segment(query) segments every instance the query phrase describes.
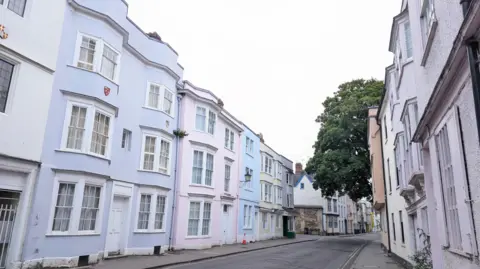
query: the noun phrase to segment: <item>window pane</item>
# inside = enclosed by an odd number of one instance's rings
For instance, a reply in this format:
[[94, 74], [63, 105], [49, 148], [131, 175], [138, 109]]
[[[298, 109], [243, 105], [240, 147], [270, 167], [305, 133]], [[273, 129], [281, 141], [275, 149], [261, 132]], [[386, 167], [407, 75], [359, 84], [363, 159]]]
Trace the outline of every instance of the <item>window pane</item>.
[[87, 108], [83, 107], [76, 106], [72, 106], [71, 116], [70, 119], [70, 123], [68, 129], [67, 143], [66, 148], [73, 149], [81, 150], [82, 144], [85, 128], [85, 124]]
[[188, 230], [187, 234], [191, 236], [195, 236], [198, 235], [199, 224], [200, 216], [200, 202], [190, 202], [190, 207], [188, 225]]
[[163, 111], [167, 113], [167, 114], [171, 114], [171, 108], [173, 100], [173, 94], [169, 91], [166, 88], [164, 92], [164, 96]]
[[203, 152], [199, 151], [194, 151], [193, 165], [192, 178], [192, 183], [197, 184], [202, 184], [203, 163]]
[[228, 192], [229, 190], [230, 181], [230, 177], [231, 167], [229, 165], [225, 165], [225, 178], [224, 187], [224, 191]]
[[229, 131], [226, 127], [225, 132], [225, 142], [224, 147], [227, 148], [228, 148], [229, 144], [229, 139], [230, 139], [229, 135]]
[[208, 129], [208, 133], [213, 134], [214, 134], [216, 119], [216, 114], [211, 111], [209, 111], [209, 120]]
[[82, 42], [80, 47], [79, 58], [77, 65], [77, 67], [83, 68], [89, 70], [93, 70], [94, 58], [96, 46], [96, 40], [85, 36], [82, 37]]
[[106, 155], [107, 146], [109, 137], [108, 136], [109, 133], [110, 117], [101, 113], [97, 111], [95, 114], [94, 123], [92, 134], [91, 146], [90, 151], [97, 154], [104, 156]]
[[202, 107], [197, 107], [196, 110], [196, 129], [201, 131], [205, 131], [206, 119], [206, 109]]
[[206, 166], [205, 184], [206, 185], [210, 186], [212, 185], [213, 167], [213, 155], [207, 153]]
[[103, 54], [101, 68], [100, 73], [104, 75], [106, 77], [112, 80], [115, 78], [115, 72], [117, 64], [118, 57], [118, 53], [117, 53], [109, 47], [105, 45], [103, 50]]
[[149, 219], [150, 215], [151, 195], [143, 194], [141, 196], [139, 211], [138, 221], [137, 225], [137, 229], [141, 229], [144, 230], [148, 229], [148, 227]]
[[155, 226], [154, 224], [155, 229], [159, 230], [163, 229], [163, 222], [165, 210], [165, 205], [166, 197], [164, 196], [157, 196], [156, 210], [155, 215]]
[[160, 154], [160, 158], [159, 171], [163, 173], [167, 173], [168, 169], [169, 161], [169, 156], [170, 144], [168, 141], [162, 140], [161, 141]]
[[[23, 17], [25, 9], [26, 1], [27, 0], [9, 0], [8, 4], [8, 8], [17, 14]], [[3, 4], [3, 1], [2, 2]]]
[[149, 107], [154, 108], [159, 108], [160, 89], [160, 86], [154, 84], [150, 84], [149, 90], [148, 105]]
[[88, 185], [85, 185], [83, 196], [83, 199], [80, 218], [79, 230], [87, 230], [94, 231], [95, 229], [96, 221], [99, 209], [99, 203], [100, 199], [101, 187]]
[[211, 210], [211, 204], [209, 203], [204, 203], [203, 217], [202, 224], [202, 235], [209, 235], [210, 220]]
[[230, 135], [230, 149], [233, 150], [234, 148], [234, 134], [231, 130]]
[[56, 205], [55, 210], [52, 231], [68, 231], [71, 214], [73, 206], [73, 202], [75, 189], [75, 183], [60, 183], [59, 186]]
[[14, 65], [0, 59], [0, 113], [4, 113], [6, 109], [6, 105], [10, 87], [13, 71]]
[[145, 136], [144, 150], [144, 154], [143, 169], [146, 170], [152, 171], [154, 169], [155, 153], [156, 141], [156, 137], [150, 136]]

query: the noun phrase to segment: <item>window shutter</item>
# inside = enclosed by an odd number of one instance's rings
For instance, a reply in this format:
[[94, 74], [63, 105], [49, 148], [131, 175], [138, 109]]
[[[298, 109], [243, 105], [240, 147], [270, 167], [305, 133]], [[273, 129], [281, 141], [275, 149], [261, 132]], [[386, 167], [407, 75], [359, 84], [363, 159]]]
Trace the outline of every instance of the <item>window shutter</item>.
[[458, 213], [462, 238], [462, 248], [466, 253], [473, 254], [474, 248], [473, 239], [474, 241], [471, 213], [467, 193], [467, 187], [465, 166], [461, 138], [460, 128], [457, 105], [451, 109], [453, 110], [450, 117], [447, 122], [448, 132], [450, 142], [450, 146], [454, 178], [455, 178], [455, 191], [457, 202]]
[[436, 142], [436, 138], [434, 138], [429, 141], [430, 145], [428, 146], [432, 149], [436, 149], [430, 151], [431, 156], [430, 157], [432, 165], [432, 187], [435, 199], [435, 205], [434, 209], [435, 219], [438, 220], [437, 225], [440, 242], [443, 247], [449, 247], [449, 242], [447, 230], [447, 225], [446, 220], [445, 209], [443, 201], [443, 193], [439, 168], [438, 149], [438, 145]]

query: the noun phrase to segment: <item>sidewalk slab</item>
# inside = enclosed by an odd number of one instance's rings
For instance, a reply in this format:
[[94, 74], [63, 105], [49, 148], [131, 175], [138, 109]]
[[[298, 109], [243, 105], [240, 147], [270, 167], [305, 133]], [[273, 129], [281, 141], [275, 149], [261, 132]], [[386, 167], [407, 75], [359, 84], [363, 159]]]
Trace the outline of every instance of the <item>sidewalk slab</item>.
[[361, 251], [356, 259], [350, 269], [367, 269], [365, 268], [374, 269], [405, 269], [401, 265], [397, 264], [392, 258], [388, 257], [386, 253], [384, 253], [382, 249], [379, 241], [373, 241], [365, 246]]
[[323, 238], [321, 236], [307, 235], [301, 235], [294, 239], [278, 239], [261, 241], [244, 245], [238, 244], [226, 245], [203, 250], [182, 250], [166, 253], [164, 255], [156, 256], [132, 256], [111, 260], [104, 260], [97, 264], [92, 266], [95, 269], [147, 269], [162, 268], [170, 266], [194, 262], [237, 254], [264, 249], [269, 248], [318, 240]]

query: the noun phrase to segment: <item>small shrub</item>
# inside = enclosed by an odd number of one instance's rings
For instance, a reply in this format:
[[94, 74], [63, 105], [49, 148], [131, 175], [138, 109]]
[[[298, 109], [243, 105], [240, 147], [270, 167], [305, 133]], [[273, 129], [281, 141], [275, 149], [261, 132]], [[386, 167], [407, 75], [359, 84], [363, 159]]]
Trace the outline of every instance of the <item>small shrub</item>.
[[425, 233], [422, 229], [418, 228], [419, 236], [419, 240], [423, 240], [423, 244], [424, 246], [422, 249], [418, 250], [410, 257], [414, 262], [414, 269], [432, 269], [433, 267], [431, 253], [431, 245], [429, 236]]

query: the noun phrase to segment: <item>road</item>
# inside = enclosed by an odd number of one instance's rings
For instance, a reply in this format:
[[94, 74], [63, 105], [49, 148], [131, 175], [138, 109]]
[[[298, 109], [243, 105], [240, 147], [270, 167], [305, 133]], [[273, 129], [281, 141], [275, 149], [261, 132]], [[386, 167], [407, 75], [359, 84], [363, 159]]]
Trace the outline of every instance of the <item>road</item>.
[[283, 246], [220, 258], [184, 265], [169, 267], [167, 268], [184, 269], [281, 269], [340, 269], [344, 263], [348, 260], [349, 256], [365, 243], [372, 239], [367, 236], [358, 236], [353, 237], [337, 237], [325, 238], [321, 240]]

